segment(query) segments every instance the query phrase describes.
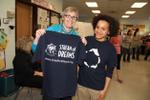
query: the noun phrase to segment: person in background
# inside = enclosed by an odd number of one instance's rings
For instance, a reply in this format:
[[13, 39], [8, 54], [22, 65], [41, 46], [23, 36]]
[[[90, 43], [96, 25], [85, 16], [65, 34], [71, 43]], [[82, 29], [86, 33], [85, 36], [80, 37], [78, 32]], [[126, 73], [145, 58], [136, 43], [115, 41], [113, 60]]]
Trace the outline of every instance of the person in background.
[[141, 39], [138, 33], [139, 32], [139, 28], [136, 28], [132, 38], [131, 48], [132, 46], [132, 59], [135, 59], [136, 57], [136, 60], [139, 60], [140, 50], [141, 43]]
[[31, 47], [33, 40], [33, 38], [28, 36], [24, 36], [17, 41], [16, 50], [16, 55], [13, 60], [13, 63], [15, 75], [15, 80], [17, 85], [24, 86], [28, 86], [32, 87], [41, 88], [42, 86], [43, 74], [41, 69], [40, 68], [40, 64], [36, 63], [32, 63], [32, 58]]
[[150, 37], [149, 37], [146, 43], [146, 48], [144, 60], [147, 60], [150, 55]]
[[[131, 39], [132, 31], [129, 29], [127, 33], [123, 39], [122, 42], [122, 49], [123, 61], [125, 62], [126, 61], [130, 62], [131, 46], [132, 38]], [[126, 58], [126, 56], [127, 56], [127, 57]]]
[[[75, 24], [79, 16], [79, 14], [77, 8], [73, 7], [67, 7], [62, 13], [62, 17], [63, 23], [61, 24], [57, 24], [50, 26], [46, 29], [46, 31], [52, 31], [61, 33], [73, 35], [77, 35], [78, 34], [73, 27]], [[36, 32], [34, 41], [33, 42], [32, 47], [32, 51], [35, 52], [37, 44], [38, 44], [38, 41], [42, 34], [43, 35], [45, 32], [45, 29], [38, 29]]]
[[121, 55], [121, 48], [122, 38], [121, 33], [120, 31], [118, 35], [117, 33], [117, 35], [110, 38], [110, 41], [114, 46], [116, 50], [117, 56], [117, 67], [116, 65], [117, 69], [117, 81], [120, 83], [122, 83], [122, 79], [120, 77], [120, 69]]
[[86, 50], [86, 57], [83, 63], [84, 64], [79, 65], [79, 72], [78, 83], [77, 96], [78, 100], [104, 100], [104, 98], [107, 92], [112, 76], [114, 67], [117, 65], [117, 58], [116, 51], [114, 47], [106, 38], [109, 34], [111, 36], [116, 34], [117, 32], [118, 34], [119, 25], [118, 21], [117, 21], [112, 17], [106, 15], [100, 14], [93, 18], [93, 22], [92, 23], [94, 31], [94, 36], [90, 36], [86, 37], [86, 42], [85, 46]]

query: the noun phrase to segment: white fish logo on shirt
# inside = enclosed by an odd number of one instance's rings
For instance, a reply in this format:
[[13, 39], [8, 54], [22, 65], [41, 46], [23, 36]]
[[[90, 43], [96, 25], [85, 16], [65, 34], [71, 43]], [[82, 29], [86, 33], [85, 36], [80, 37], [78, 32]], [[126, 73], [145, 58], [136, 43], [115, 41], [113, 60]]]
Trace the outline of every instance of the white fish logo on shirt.
[[98, 53], [98, 49], [94, 48], [91, 49], [87, 51], [86, 52], [86, 53], [93, 52], [94, 54], [97, 58], [98, 59], [96, 64], [90, 65], [89, 66], [88, 62], [84, 61], [84, 63], [87, 67], [95, 69], [98, 67], [98, 63], [99, 65], [101, 61], [99, 51]]
[[57, 55], [56, 44], [55, 46], [52, 42], [51, 44], [47, 45], [47, 47], [45, 51], [49, 56], [53, 56]]

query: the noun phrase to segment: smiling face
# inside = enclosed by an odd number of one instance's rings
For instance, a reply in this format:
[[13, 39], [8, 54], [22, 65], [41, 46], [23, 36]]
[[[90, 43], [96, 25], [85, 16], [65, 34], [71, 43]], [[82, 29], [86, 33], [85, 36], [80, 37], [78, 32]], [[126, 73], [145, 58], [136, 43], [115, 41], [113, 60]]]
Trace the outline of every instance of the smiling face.
[[94, 30], [95, 36], [99, 41], [105, 41], [105, 37], [109, 34], [109, 23], [108, 22], [104, 20], [100, 20], [100, 22], [99, 20]]
[[77, 16], [75, 12], [67, 12], [67, 13], [63, 15], [63, 20], [64, 26], [68, 29], [72, 28], [75, 23], [77, 19]]

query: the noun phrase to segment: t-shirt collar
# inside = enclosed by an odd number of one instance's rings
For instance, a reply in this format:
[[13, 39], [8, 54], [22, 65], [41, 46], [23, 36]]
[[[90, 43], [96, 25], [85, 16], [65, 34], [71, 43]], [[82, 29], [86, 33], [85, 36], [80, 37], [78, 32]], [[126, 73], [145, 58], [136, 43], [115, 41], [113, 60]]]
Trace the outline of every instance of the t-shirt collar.
[[61, 31], [62, 33], [66, 33], [71, 34], [73, 32], [73, 28], [72, 26], [69, 32], [66, 31], [64, 24], [61, 24]]

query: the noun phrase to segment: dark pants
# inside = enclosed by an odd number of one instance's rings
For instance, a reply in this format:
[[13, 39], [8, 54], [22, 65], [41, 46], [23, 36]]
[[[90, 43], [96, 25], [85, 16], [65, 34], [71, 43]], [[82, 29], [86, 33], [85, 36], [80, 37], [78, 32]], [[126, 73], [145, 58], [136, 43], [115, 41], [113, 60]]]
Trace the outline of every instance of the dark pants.
[[144, 59], [147, 60], [150, 55], [150, 49], [149, 47], [146, 51]]
[[140, 50], [140, 48], [138, 47], [134, 48], [132, 48], [132, 59], [135, 59], [136, 57], [136, 60], [139, 60]]
[[120, 64], [121, 58], [121, 54], [117, 54], [117, 70], [120, 70]]
[[37, 76], [30, 76], [30, 78], [26, 78], [22, 79], [24, 78], [17, 76], [15, 76], [15, 80], [16, 84], [20, 86], [24, 86], [36, 88], [42, 88], [43, 77]]
[[43, 100], [72, 100], [72, 97], [70, 96], [65, 97], [61, 98], [55, 98], [47, 96], [43, 96]]
[[126, 48], [123, 48], [122, 54], [123, 56], [123, 61], [127, 61], [130, 62], [130, 49]]

